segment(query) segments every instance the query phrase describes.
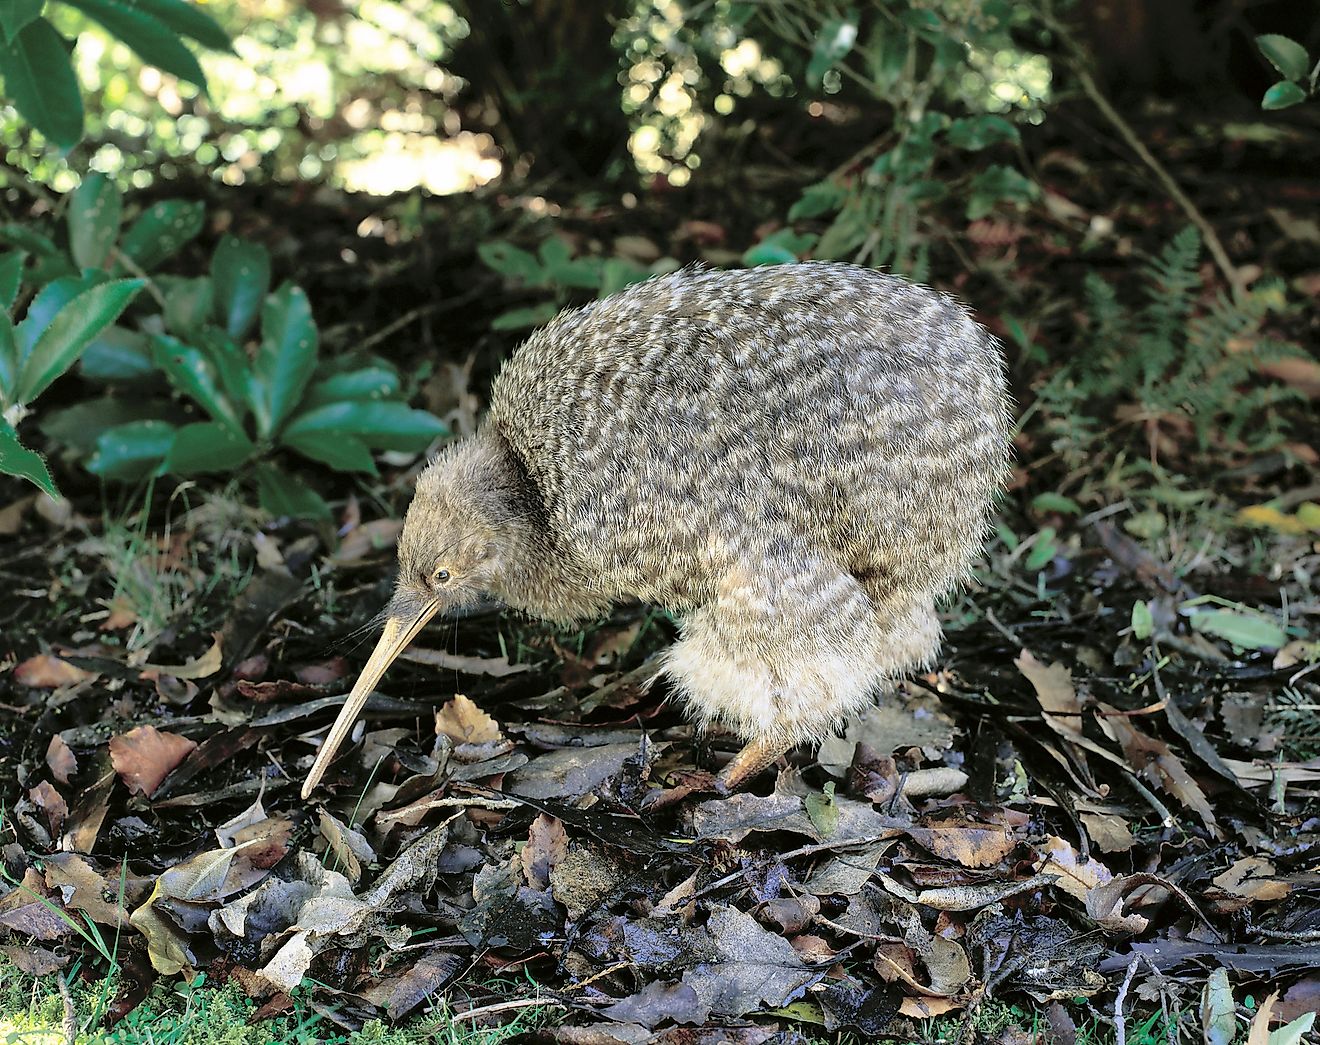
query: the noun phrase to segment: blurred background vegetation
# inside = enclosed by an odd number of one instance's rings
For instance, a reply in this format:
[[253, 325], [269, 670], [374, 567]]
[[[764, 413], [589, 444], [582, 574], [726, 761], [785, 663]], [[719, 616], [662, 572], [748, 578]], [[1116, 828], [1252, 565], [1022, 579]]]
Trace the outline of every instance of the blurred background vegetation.
[[469, 420], [486, 380], [523, 332], [567, 306], [683, 264], [767, 264], [818, 257], [886, 267], [963, 295], [1010, 347], [1022, 414], [1020, 490], [1095, 507], [1140, 487], [1175, 497], [1242, 454], [1283, 453], [1286, 468], [1306, 465], [1308, 399], [1316, 392], [1314, 306], [1319, 232], [1298, 214], [1316, 202], [1318, 20], [1310, 7], [1274, 0], [1197, 0], [1009, 3], [998, 0], [504, 0], [312, 0], [17, 0], [0, 19], [1, 288], [11, 309], [0, 347], [3, 467], [51, 491], [206, 475], [237, 476], [267, 512], [325, 518], [347, 490], [378, 494], [378, 483]]

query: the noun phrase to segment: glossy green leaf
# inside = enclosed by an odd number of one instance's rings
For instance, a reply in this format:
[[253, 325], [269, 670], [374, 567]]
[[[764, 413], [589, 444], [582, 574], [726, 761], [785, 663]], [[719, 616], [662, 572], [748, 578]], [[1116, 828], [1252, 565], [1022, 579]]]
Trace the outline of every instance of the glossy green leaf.
[[172, 402], [152, 397], [134, 397], [130, 399], [107, 396], [82, 401], [69, 407], [49, 412], [43, 411], [38, 420], [38, 426], [47, 439], [63, 444], [85, 457], [93, 453], [100, 435], [113, 428], [133, 422], [151, 420], [169, 420], [177, 410]]
[[773, 233], [747, 250], [742, 257], [742, 263], [749, 267], [778, 264], [791, 263], [808, 253], [817, 244], [817, 238], [812, 234], [797, 233], [790, 229], [782, 229]]
[[542, 325], [550, 321], [557, 314], [558, 309], [554, 302], [548, 301], [537, 305], [515, 308], [502, 313], [491, 322], [491, 329], [496, 331], [519, 330]]
[[977, 151], [1002, 142], [1016, 142], [1020, 137], [1018, 129], [1014, 124], [1000, 116], [988, 114], [956, 119], [949, 125], [946, 138], [953, 147], [970, 151]]
[[0, 43], [6, 43], [13, 40], [24, 27], [39, 16], [45, 0], [4, 0], [0, 5]]
[[208, 322], [212, 313], [213, 287], [210, 277], [183, 278], [161, 276], [156, 280], [165, 299], [164, 323], [171, 334], [182, 337], [188, 337], [196, 332]]
[[1287, 643], [1287, 635], [1283, 628], [1274, 621], [1258, 614], [1227, 609], [1200, 610], [1190, 616], [1194, 631], [1214, 635], [1227, 641], [1237, 648], [1247, 650], [1277, 650]]
[[780, 244], [766, 241], [752, 246], [742, 256], [742, 263], [748, 267], [784, 264], [790, 264], [797, 261], [797, 257], [791, 250]]
[[358, 437], [340, 432], [291, 435], [286, 433], [282, 441], [284, 445], [311, 459], [327, 465], [337, 471], [376, 474], [377, 469], [370, 451]]
[[642, 266], [628, 259], [620, 257], [612, 257], [604, 260], [600, 272], [599, 297], [606, 297], [636, 283], [646, 280], [652, 273]]
[[105, 478], [129, 481], [142, 478], [156, 472], [173, 445], [176, 429], [169, 423], [157, 420], [145, 420], [120, 425], [100, 434], [96, 442], [96, 449], [87, 465], [90, 471]]
[[846, 57], [852, 49], [857, 39], [858, 25], [855, 12], [848, 12], [847, 17], [829, 19], [821, 27], [816, 36], [811, 57], [806, 70], [807, 82], [814, 87], [820, 86], [826, 73]]
[[223, 424], [212, 422], [199, 422], [187, 425], [177, 430], [163, 466], [164, 472], [185, 477], [200, 474], [231, 473], [237, 470], [255, 453], [256, 446], [243, 435]]
[[18, 349], [12, 322], [7, 312], [0, 311], [0, 409], [17, 401], [17, 379], [20, 365]]
[[1289, 80], [1300, 81], [1307, 79], [1310, 65], [1306, 48], [1290, 38], [1279, 34], [1265, 34], [1256, 36], [1256, 43], [1262, 53], [1281, 75]]
[[789, 221], [816, 218], [835, 211], [842, 205], [847, 196], [847, 189], [830, 179], [807, 186], [800, 197], [790, 208], [788, 214]]
[[23, 361], [18, 383], [18, 401], [29, 403], [48, 387], [50, 383], [71, 366], [96, 335], [115, 321], [144, 285], [144, 281], [135, 279], [109, 282], [85, 290], [71, 301], [44, 330], [29, 354]]
[[1032, 498], [1031, 505], [1033, 510], [1043, 512], [1055, 512], [1063, 514], [1082, 515], [1082, 508], [1074, 499], [1054, 492], [1044, 492]]
[[207, 354], [219, 375], [223, 389], [232, 402], [251, 409], [254, 399], [253, 382], [251, 364], [246, 354], [227, 333], [215, 327], [209, 326], [197, 333], [196, 342]]
[[178, 390], [196, 402], [216, 421], [221, 423], [236, 435], [246, 439], [243, 429], [241, 409], [230, 400], [222, 388], [222, 380], [209, 354], [169, 336], [157, 335], [151, 340], [152, 359]]
[[803, 803], [805, 809], [812, 824], [823, 838], [830, 838], [837, 829], [841, 814], [841, 810], [835, 799], [835, 783], [829, 780], [824, 786], [822, 793], [812, 793], [805, 796]]
[[232, 337], [241, 340], [253, 326], [269, 289], [271, 270], [269, 253], [263, 246], [227, 236], [222, 239], [213, 256], [211, 268], [216, 319]]
[[95, 381], [120, 381], [139, 380], [151, 377], [156, 370], [151, 357], [149, 337], [117, 325], [106, 328], [87, 346], [79, 360], [79, 369], [83, 377]]
[[84, 276], [65, 276], [52, 281], [43, 288], [29, 304], [25, 318], [16, 328], [16, 333], [20, 363], [29, 356], [40, 337], [62, 311], [80, 294], [104, 281], [104, 277], [95, 273]]
[[1303, 88], [1295, 83], [1284, 81], [1270, 87], [1262, 98], [1261, 107], [1266, 110], [1278, 110], [1287, 108], [1305, 101], [1306, 94]]
[[422, 410], [416, 410], [399, 401], [379, 402], [343, 402], [316, 408], [299, 415], [292, 420], [283, 433], [284, 440], [338, 433], [355, 436], [372, 448], [421, 451], [433, 440], [448, 433], [448, 428], [441, 420]]
[[306, 296], [300, 288], [287, 283], [266, 298], [262, 310], [262, 339], [252, 367], [252, 404], [260, 435], [269, 436], [276, 432], [298, 405], [316, 365], [318, 334]]
[[306, 518], [328, 520], [331, 516], [330, 507], [321, 497], [294, 477], [264, 463], [255, 469], [260, 503], [265, 510], [274, 517]]
[[62, 149], [70, 149], [81, 139], [83, 128], [83, 108], [80, 90], [71, 62], [69, 50], [63, 39], [48, 21], [38, 17], [26, 23], [17, 36], [0, 48], [0, 74], [6, 95], [21, 115], [48, 139]]
[[966, 210], [967, 220], [977, 220], [990, 214], [1001, 201], [1024, 203], [1035, 198], [1040, 193], [1036, 184], [1013, 168], [1002, 165], [992, 165], [976, 175], [971, 184], [969, 201]]
[[15, 303], [21, 284], [24, 263], [27, 256], [25, 252], [16, 250], [0, 255], [0, 311], [8, 311]]
[[141, 269], [149, 271], [170, 257], [199, 234], [203, 226], [205, 207], [201, 202], [181, 200], [163, 200], [147, 208], [128, 229], [119, 248]]
[[119, 234], [122, 217], [122, 198], [114, 182], [102, 173], [94, 172], [86, 177], [70, 198], [68, 213], [68, 225], [71, 253], [76, 264], [81, 268], [105, 268]]
[[1035, 543], [1026, 557], [1024, 565], [1028, 572], [1038, 572], [1050, 564], [1059, 552], [1056, 540], [1057, 533], [1054, 527], [1045, 526], [1038, 532]]
[[37, 453], [23, 446], [19, 441], [15, 429], [4, 419], [0, 417], [0, 473], [27, 479], [52, 497], [59, 495], [43, 458]]
[[135, 6], [152, 15], [179, 34], [188, 37], [209, 48], [221, 51], [232, 51], [232, 43], [224, 29], [197, 5], [180, 0], [134, 0]]
[[540, 285], [543, 281], [543, 269], [536, 257], [527, 251], [505, 241], [492, 241], [477, 245], [477, 252], [480, 259], [491, 269], [506, 277], [531, 286]]
[[14, 223], [0, 224], [0, 241], [9, 244], [35, 255], [53, 257], [61, 255], [60, 249], [51, 238], [25, 225]]
[[135, 52], [143, 62], [206, 90], [206, 78], [195, 56], [183, 42], [179, 34], [154, 15], [147, 12], [139, 5], [130, 6], [115, 0], [62, 0], [67, 4], [78, 9], [96, 21]]
[[311, 383], [302, 402], [303, 412], [316, 407], [347, 401], [373, 400], [395, 398], [400, 394], [400, 383], [397, 373], [384, 367], [372, 366], [337, 374]]

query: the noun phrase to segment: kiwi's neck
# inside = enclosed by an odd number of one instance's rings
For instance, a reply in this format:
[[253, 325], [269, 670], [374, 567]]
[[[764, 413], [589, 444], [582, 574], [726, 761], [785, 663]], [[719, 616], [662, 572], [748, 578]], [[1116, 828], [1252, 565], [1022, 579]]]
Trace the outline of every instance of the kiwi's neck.
[[499, 582], [489, 593], [508, 606], [549, 620], [565, 622], [594, 617], [607, 610], [613, 601], [590, 576], [563, 541], [540, 490], [522, 459], [494, 425], [486, 424], [473, 438], [474, 448], [489, 460], [490, 492], [502, 511], [500, 527], [507, 537], [502, 551]]

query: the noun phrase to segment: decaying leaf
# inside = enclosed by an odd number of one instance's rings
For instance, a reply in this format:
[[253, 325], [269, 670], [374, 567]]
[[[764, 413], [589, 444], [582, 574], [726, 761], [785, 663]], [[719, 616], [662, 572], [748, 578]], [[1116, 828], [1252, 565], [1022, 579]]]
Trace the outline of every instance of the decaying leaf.
[[151, 674], [171, 676], [179, 679], [192, 680], [207, 678], [219, 671], [223, 663], [221, 643], [221, 635], [217, 632], [210, 647], [202, 654], [180, 665], [169, 665], [147, 664], [143, 666], [144, 677], [151, 677]]
[[195, 742], [183, 736], [158, 730], [153, 725], [142, 725], [109, 741], [110, 757], [116, 773], [134, 793], [150, 798], [164, 779], [197, 746]]
[[72, 751], [60, 735], [57, 733], [52, 735], [47, 748], [46, 759], [46, 764], [55, 780], [60, 784], [67, 785], [72, 775], [77, 771], [78, 765], [77, 760]]
[[384, 1010], [391, 1021], [400, 1021], [430, 998], [446, 983], [464, 969], [465, 963], [463, 958], [442, 946], [425, 949], [420, 956], [410, 956], [399, 964], [388, 974], [363, 993], [366, 999]]
[[376, 859], [375, 852], [364, 836], [344, 823], [323, 808], [318, 810], [319, 832], [327, 847], [328, 864], [332, 870], [342, 871], [352, 885], [356, 885], [361, 879], [364, 865], [370, 866]]
[[59, 836], [69, 811], [65, 800], [48, 781], [42, 781], [29, 791], [29, 797], [33, 804], [44, 812], [51, 837]]
[[1286, 896], [1293, 890], [1290, 883], [1275, 876], [1275, 867], [1267, 858], [1254, 856], [1240, 859], [1224, 872], [1214, 878], [1213, 882], [1216, 887], [1246, 901], [1276, 901]]
[[819, 747], [816, 757], [821, 766], [835, 778], [844, 778], [851, 766], [857, 746], [862, 743], [881, 755], [913, 746], [942, 752], [953, 744], [954, 725], [947, 715], [940, 712], [937, 703], [928, 698], [905, 700], [889, 697], [876, 706], [869, 707], [848, 721], [843, 736], [829, 736]]
[[38, 655], [19, 663], [13, 670], [13, 677], [19, 684], [34, 688], [52, 689], [76, 684], [95, 677], [94, 673], [81, 669], [66, 661], [52, 655]]
[[150, 882], [128, 872], [126, 863], [101, 869], [86, 857], [75, 853], [59, 853], [46, 858], [44, 870], [46, 886], [60, 897], [65, 908], [84, 912], [95, 923], [123, 928], [127, 926], [130, 908], [141, 903], [150, 886]]
[[[698, 805], [693, 815], [695, 832], [702, 838], [720, 838], [730, 842], [739, 842], [753, 832], [785, 831], [803, 835], [819, 843], [826, 840], [808, 815], [802, 797], [775, 793], [765, 797], [741, 793], [726, 798], [708, 801]], [[868, 804], [837, 796], [834, 800], [840, 817], [829, 841], [841, 841], [865, 838], [876, 841], [902, 833], [902, 823], [884, 816]]]
[[1183, 764], [1165, 743], [1138, 730], [1131, 720], [1107, 704], [1100, 702], [1101, 726], [1109, 736], [1120, 744], [1129, 763], [1137, 775], [1172, 795], [1189, 808], [1196, 812], [1209, 831], [1217, 838], [1222, 836], [1209, 802], [1204, 792], [1187, 771]]
[[446, 671], [457, 671], [465, 674], [489, 676], [499, 678], [531, 671], [532, 664], [511, 664], [506, 656], [497, 658], [463, 656], [442, 651], [410, 646], [401, 655], [401, 659], [434, 667]]
[[452, 741], [456, 748], [464, 744], [477, 745], [500, 742], [504, 739], [497, 722], [466, 696], [458, 694], [436, 712], [435, 721], [436, 733], [445, 735]]
[[1200, 1015], [1205, 1045], [1231, 1045], [1237, 1033], [1236, 1014], [1236, 1004], [1233, 997], [1227, 969], [1220, 967], [1213, 970], [1208, 977], [1202, 993], [1200, 1009]]
[[528, 839], [520, 854], [522, 869], [528, 885], [534, 889], [544, 890], [549, 888], [553, 869], [565, 859], [568, 849], [568, 837], [561, 820], [541, 813], [533, 821], [529, 829]]

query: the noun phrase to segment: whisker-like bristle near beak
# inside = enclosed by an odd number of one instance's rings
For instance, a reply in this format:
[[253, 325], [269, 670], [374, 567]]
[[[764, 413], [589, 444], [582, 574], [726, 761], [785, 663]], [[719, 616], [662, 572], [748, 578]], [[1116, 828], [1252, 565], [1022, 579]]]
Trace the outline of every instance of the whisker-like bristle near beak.
[[324, 741], [301, 791], [302, 799], [307, 799], [319, 783], [337, 751], [352, 730], [369, 696], [387, 669], [418, 633], [434, 616], [440, 607], [438, 601], [432, 600], [411, 618], [392, 616], [386, 618], [382, 635]]

